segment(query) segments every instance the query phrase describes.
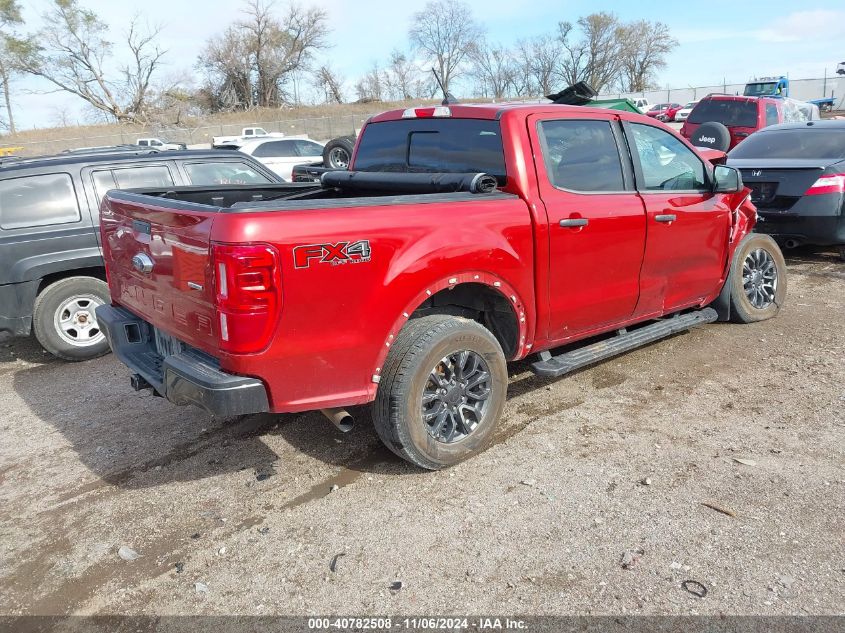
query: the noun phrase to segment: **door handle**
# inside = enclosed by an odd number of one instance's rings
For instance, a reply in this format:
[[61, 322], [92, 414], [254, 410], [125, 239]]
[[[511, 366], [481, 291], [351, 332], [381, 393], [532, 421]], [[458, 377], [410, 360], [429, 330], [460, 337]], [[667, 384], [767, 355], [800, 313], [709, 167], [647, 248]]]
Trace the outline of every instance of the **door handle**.
[[677, 219], [675, 214], [659, 214], [655, 216], [655, 221], [659, 222], [668, 223], [674, 222]]
[[570, 228], [575, 227], [582, 227], [588, 225], [589, 221], [587, 218], [571, 218], [567, 219], [560, 220], [559, 225], [562, 227]]

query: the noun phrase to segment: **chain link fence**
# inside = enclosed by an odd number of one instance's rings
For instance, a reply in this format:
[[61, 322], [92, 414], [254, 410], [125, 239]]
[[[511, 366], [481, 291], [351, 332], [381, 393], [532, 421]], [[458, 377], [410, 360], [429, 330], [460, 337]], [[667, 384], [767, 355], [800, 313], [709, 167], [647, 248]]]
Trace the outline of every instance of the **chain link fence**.
[[[711, 93], [742, 94], [745, 87], [745, 83], [733, 84], [724, 83], [719, 85], [679, 88], [671, 88], [633, 93], [606, 93], [601, 95], [602, 98], [647, 98], [650, 104], [670, 102], [684, 104], [701, 98]], [[811, 79], [789, 79], [789, 97], [802, 101], [834, 97], [834, 110], [845, 110], [845, 76], [834, 76], [825, 78]]]
[[[260, 127], [271, 133], [283, 133], [289, 136], [303, 136], [324, 142], [336, 137], [357, 133], [368, 118], [378, 111], [367, 114], [354, 114], [337, 116], [239, 123], [216, 124], [197, 127], [153, 126], [144, 127], [130, 126], [108, 134], [89, 134], [44, 140], [15, 142], [12, 138], [0, 140], [0, 149], [5, 146], [17, 148], [14, 154], [27, 156], [54, 154], [71, 149], [106, 146], [135, 144], [139, 138], [152, 137], [176, 143], [185, 143], [190, 149], [208, 149], [214, 136], [239, 136], [244, 127]], [[56, 132], [71, 132], [74, 128], [67, 128]]]

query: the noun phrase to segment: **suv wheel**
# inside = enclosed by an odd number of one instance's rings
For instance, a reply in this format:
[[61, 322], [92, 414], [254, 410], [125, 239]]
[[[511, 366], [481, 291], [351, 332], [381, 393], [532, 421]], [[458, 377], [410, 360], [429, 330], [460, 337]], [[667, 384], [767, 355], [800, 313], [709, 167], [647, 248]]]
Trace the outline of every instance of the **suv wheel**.
[[731, 292], [731, 315], [733, 320], [742, 323], [750, 323], [764, 320], [774, 317], [778, 312], [785, 299], [787, 287], [786, 270], [785, 262], [780, 249], [773, 239], [767, 235], [752, 233], [744, 238], [737, 248], [732, 262], [729, 280]]
[[95, 310], [98, 306], [108, 304], [110, 300], [107, 283], [95, 278], [78, 276], [60, 280], [51, 284], [41, 291], [35, 302], [33, 314], [33, 327], [36, 338], [45, 350], [62, 359], [72, 361], [86, 360], [100, 356], [109, 351], [109, 346], [104, 334], [98, 326]]
[[373, 417], [377, 433], [388, 448], [399, 456], [420, 467], [433, 470], [453, 465], [484, 450], [493, 436], [505, 402], [507, 386], [507, 370], [504, 354], [499, 343], [489, 330], [472, 320], [451, 316], [435, 315], [415, 319], [407, 323], [396, 339], [386, 361], [373, 411]]

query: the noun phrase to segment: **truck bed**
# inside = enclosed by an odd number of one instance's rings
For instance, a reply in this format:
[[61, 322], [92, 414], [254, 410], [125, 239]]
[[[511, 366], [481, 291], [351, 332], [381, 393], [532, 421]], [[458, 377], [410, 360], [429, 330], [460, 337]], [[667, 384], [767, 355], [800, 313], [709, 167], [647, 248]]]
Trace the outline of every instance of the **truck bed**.
[[131, 189], [124, 192], [114, 190], [108, 193], [115, 199], [144, 202], [136, 196], [154, 197], [189, 205], [186, 210], [200, 206], [211, 207], [217, 211], [240, 212], [251, 209], [269, 210], [304, 209], [322, 207], [359, 206], [435, 202], [466, 199], [466, 195], [489, 195], [498, 193], [496, 178], [485, 174], [419, 173], [381, 173], [336, 171], [325, 175], [322, 183], [295, 183], [256, 185], [203, 186]]
[[152, 204], [151, 197], [162, 199], [167, 208], [175, 210], [198, 210], [228, 213], [243, 213], [253, 211], [277, 211], [334, 208], [456, 202], [478, 200], [481, 196], [485, 199], [511, 199], [518, 196], [502, 192], [483, 194], [463, 192], [400, 194], [392, 192], [349, 192], [323, 188], [318, 184], [287, 184], [283, 185], [272, 185], [196, 187], [181, 187], [121, 190], [109, 191], [109, 198], [137, 204]]
[[[285, 377], [283, 390], [269, 385], [269, 403], [274, 411], [307, 410], [316, 406], [368, 402], [376, 386], [371, 377], [405, 318], [402, 314], [457, 280], [500, 285], [505, 296], [521, 296], [533, 307], [533, 233], [529, 207], [519, 195], [501, 192], [405, 193], [368, 188], [361, 191], [307, 184], [276, 184], [272, 185], [112, 190], [105, 195], [101, 210], [101, 230], [113, 305], [135, 318], [138, 348], [165, 340], [176, 342], [157, 351], [163, 363], [173, 349], [195, 348], [217, 360], [221, 371], [240, 376], [261, 376], [266, 372]], [[332, 374], [332, 393], [324, 394], [324, 381], [313, 378], [328, 367]], [[521, 353], [522, 335], [513, 332], [509, 355]], [[516, 281], [513, 289], [501, 284], [491, 268]], [[164, 384], [165, 376], [144, 375], [149, 384]], [[277, 362], [282, 349], [286, 360]], [[240, 300], [249, 295], [249, 305]]]

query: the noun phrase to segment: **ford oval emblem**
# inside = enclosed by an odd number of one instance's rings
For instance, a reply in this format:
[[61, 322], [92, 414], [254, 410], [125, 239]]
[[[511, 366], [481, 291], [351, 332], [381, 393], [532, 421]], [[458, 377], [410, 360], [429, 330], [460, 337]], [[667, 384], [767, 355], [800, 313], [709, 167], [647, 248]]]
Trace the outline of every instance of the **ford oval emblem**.
[[153, 260], [145, 253], [137, 253], [132, 259], [132, 264], [135, 269], [141, 273], [148, 274], [152, 271], [154, 264]]

